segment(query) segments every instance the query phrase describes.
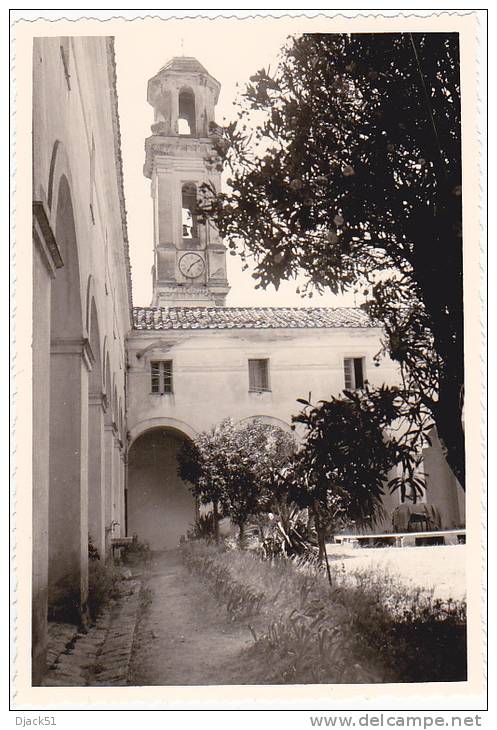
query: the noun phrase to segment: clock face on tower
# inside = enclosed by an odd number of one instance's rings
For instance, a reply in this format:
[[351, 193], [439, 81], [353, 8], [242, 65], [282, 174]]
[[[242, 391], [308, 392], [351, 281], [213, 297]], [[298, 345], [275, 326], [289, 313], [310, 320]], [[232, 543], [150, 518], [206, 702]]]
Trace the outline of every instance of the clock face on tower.
[[187, 252], [179, 259], [178, 265], [180, 272], [186, 277], [192, 279], [196, 279], [204, 273], [205, 265], [203, 258], [198, 253], [192, 252]]

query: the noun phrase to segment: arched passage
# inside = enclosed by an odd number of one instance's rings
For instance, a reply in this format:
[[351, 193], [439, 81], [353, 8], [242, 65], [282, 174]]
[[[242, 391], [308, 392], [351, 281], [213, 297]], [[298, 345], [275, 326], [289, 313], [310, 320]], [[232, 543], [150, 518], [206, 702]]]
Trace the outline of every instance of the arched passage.
[[181, 445], [188, 437], [182, 432], [171, 427], [157, 427], [146, 431], [136, 438], [130, 448], [128, 458], [128, 534], [137, 534], [140, 541], [148, 543], [152, 550], [170, 549], [177, 545], [181, 536], [186, 534], [195, 521], [196, 511], [196, 504], [187, 484], [177, 474], [177, 455]]
[[64, 263], [52, 284], [51, 300], [50, 409], [49, 465], [49, 605], [55, 613], [59, 603], [74, 606], [73, 620], [79, 621], [84, 612], [87, 593], [88, 567], [88, 373], [91, 366], [91, 352], [87, 346], [82, 308], [77, 238], [70, 187], [66, 176], [62, 175], [57, 189], [55, 235]]

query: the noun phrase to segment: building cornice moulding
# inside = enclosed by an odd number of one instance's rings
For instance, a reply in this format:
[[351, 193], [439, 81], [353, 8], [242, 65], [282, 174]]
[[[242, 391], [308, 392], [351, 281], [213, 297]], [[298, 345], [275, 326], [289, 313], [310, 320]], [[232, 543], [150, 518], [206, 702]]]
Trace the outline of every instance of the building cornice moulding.
[[104, 414], [107, 410], [107, 398], [105, 392], [97, 392], [93, 393], [90, 393], [88, 397], [90, 407], [91, 406], [100, 406]]
[[50, 349], [51, 355], [72, 355], [81, 357], [88, 371], [91, 371], [95, 361], [95, 357], [89, 341], [87, 338], [68, 338], [66, 339], [56, 339], [52, 340]]
[[144, 173], [147, 178], [151, 178], [153, 173], [157, 167], [162, 167], [169, 171], [176, 170], [183, 159], [186, 165], [190, 167], [192, 162], [199, 158], [199, 169], [205, 173], [205, 168], [203, 164], [204, 157], [213, 153], [212, 142], [208, 139], [202, 139], [175, 137], [162, 137], [155, 135], [146, 139], [145, 144], [146, 155], [145, 156]]

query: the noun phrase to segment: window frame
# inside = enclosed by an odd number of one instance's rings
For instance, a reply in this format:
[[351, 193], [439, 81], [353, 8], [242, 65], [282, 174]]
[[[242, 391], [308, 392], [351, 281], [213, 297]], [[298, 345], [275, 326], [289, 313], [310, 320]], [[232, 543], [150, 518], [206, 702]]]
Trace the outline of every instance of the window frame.
[[[366, 366], [365, 368], [366, 358], [364, 355], [356, 356], [358, 355], [352, 355], [348, 356], [343, 356], [342, 369], [344, 381], [344, 389], [353, 391], [363, 387], [366, 380]], [[356, 365], [359, 361], [361, 365], [361, 373], [362, 381], [361, 385], [357, 385], [357, 376]], [[347, 382], [348, 375], [346, 362], [351, 362], [352, 364], [351, 370], [352, 382], [349, 386]]]
[[[249, 393], [258, 393], [271, 392], [270, 371], [270, 358], [258, 357], [260, 358], [248, 358], [247, 362], [248, 364], [248, 389]], [[258, 379], [258, 375], [262, 374], [261, 381], [261, 385], [254, 384], [252, 380], [253, 369], [251, 367], [251, 363], [257, 363], [259, 364], [264, 363], [264, 369], [256, 373], [256, 382]]]
[[[153, 395], [170, 395], [174, 393], [174, 380], [173, 376], [174, 372], [173, 359], [167, 359], [163, 360], [150, 360], [150, 393]], [[154, 389], [154, 376], [157, 380], [157, 389]], [[156, 372], [153, 371], [156, 367]]]

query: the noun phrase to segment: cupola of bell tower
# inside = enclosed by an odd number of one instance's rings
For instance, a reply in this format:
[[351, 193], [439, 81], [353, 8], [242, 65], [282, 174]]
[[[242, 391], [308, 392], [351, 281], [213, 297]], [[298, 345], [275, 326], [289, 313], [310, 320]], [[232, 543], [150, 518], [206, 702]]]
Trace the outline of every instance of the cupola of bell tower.
[[212, 167], [207, 161], [213, 150], [209, 134], [210, 125], [215, 122], [215, 106], [219, 97], [220, 85], [195, 58], [188, 57], [176, 57], [167, 62], [149, 82], [147, 98], [154, 110], [154, 120], [151, 126], [152, 134], [146, 141], [146, 155], [144, 173], [150, 179], [154, 210], [154, 254], [152, 306], [224, 306], [229, 288], [226, 275], [226, 249], [213, 225], [202, 221], [198, 214], [198, 201], [203, 183], [209, 183], [219, 192], [221, 183], [220, 172]]

